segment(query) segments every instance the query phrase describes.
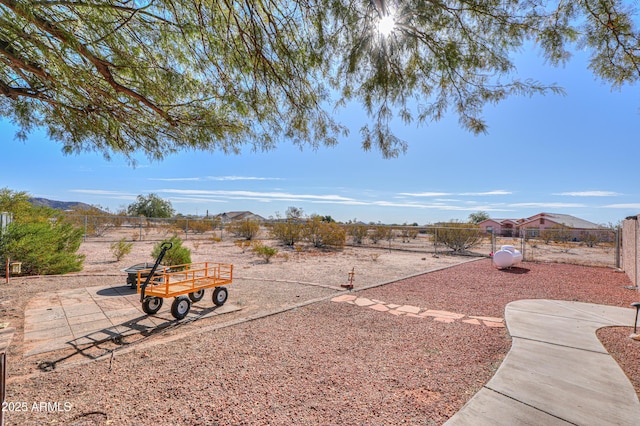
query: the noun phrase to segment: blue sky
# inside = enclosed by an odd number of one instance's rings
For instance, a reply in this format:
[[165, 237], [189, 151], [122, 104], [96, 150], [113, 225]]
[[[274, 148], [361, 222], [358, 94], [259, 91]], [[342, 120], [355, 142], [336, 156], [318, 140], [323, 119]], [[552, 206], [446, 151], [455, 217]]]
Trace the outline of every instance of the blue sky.
[[521, 218], [544, 212], [569, 214], [597, 223], [616, 223], [627, 216], [640, 214], [640, 179], [638, 175], [640, 152], [640, 99], [637, 86], [615, 91], [595, 79], [587, 69], [585, 55], [579, 54], [564, 68], [547, 67], [535, 52], [524, 52], [517, 60], [518, 78], [533, 78], [543, 83], [556, 83], [566, 89], [567, 96], [515, 97], [484, 110], [490, 133], [476, 136], [458, 128], [457, 118], [452, 114], [439, 122], [422, 125], [396, 125], [394, 131], [409, 143], [408, 153], [395, 159], [383, 159], [379, 151], [365, 152], [360, 149], [359, 130], [366, 120], [356, 107], [340, 111], [338, 117], [352, 131], [337, 147], [303, 151], [284, 140], [276, 150], [265, 153], [252, 153], [248, 147], [240, 156], [186, 151], [152, 163], [139, 156], [137, 168], [131, 167], [124, 158], [115, 157], [109, 162], [96, 153], [68, 156], [62, 154], [60, 145], [47, 139], [45, 132], [32, 132], [26, 142], [14, 140], [15, 129], [8, 121], [0, 121], [0, 136], [2, 140], [2, 165], [0, 169], [0, 187], [60, 201], [79, 201], [116, 211], [132, 203], [137, 195], [153, 193], [171, 202], [177, 213], [201, 215], [246, 210], [268, 217], [283, 214], [289, 206], [301, 207], [306, 214], [330, 215], [338, 221], [359, 220], [367, 222], [428, 224], [451, 219], [465, 220], [471, 212], [486, 211], [492, 218]]

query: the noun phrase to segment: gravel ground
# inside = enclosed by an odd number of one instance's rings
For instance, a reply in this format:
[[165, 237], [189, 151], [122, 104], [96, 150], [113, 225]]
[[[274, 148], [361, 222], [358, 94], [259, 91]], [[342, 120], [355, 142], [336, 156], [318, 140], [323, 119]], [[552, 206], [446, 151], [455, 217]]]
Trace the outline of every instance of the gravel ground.
[[[98, 362], [62, 364], [53, 371], [43, 372], [33, 368], [35, 360], [19, 358], [20, 332], [15, 335], [16, 344], [9, 353], [10, 373], [6, 401], [27, 409], [7, 413], [6, 425], [36, 425], [52, 423], [71, 425], [228, 425], [334, 424], [338, 425], [443, 424], [491, 378], [511, 346], [506, 329], [472, 325], [461, 322], [444, 323], [425, 318], [396, 316], [359, 306], [328, 301], [334, 290], [311, 285], [257, 282], [247, 273], [235, 293], [255, 320], [230, 324], [242, 317], [224, 316], [181, 325], [160, 335], [146, 337], [123, 346], [101, 348], [114, 355]], [[624, 274], [608, 269], [570, 265], [525, 263], [508, 271], [498, 271], [487, 259], [440, 270], [371, 289], [355, 291], [355, 295], [396, 304], [482, 316], [503, 317], [505, 304], [516, 299], [539, 298], [571, 300], [627, 307], [638, 299], [637, 292], [623, 288], [630, 283]], [[599, 336], [636, 385], [640, 372], [625, 362], [634, 353], [631, 364], [638, 365], [638, 343], [629, 339], [630, 328], [601, 329]], [[273, 315], [266, 315], [292, 303], [327, 296], [325, 300]], [[35, 288], [65, 288], [55, 278], [32, 280]], [[20, 321], [19, 303], [3, 307], [2, 318], [13, 314]], [[373, 274], [380, 265], [376, 260], [368, 273]], [[2, 295], [22, 300], [6, 289]], [[63, 358], [65, 353], [47, 355]]]

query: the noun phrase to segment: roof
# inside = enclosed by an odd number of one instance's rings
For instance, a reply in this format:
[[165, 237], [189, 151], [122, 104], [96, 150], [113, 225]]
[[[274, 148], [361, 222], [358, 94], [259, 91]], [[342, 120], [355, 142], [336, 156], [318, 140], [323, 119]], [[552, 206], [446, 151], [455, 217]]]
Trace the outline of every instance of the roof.
[[527, 219], [523, 224], [525, 224], [528, 222], [542, 218], [548, 219], [559, 224], [570, 228], [583, 229], [602, 229], [603, 227], [599, 225], [592, 222], [569, 215], [565, 214], [549, 213], [541, 213]]
[[223, 218], [223, 220], [229, 220], [227, 221], [236, 220], [242, 220], [246, 219], [264, 221], [266, 220], [262, 217], [249, 211], [235, 211], [233, 212], [227, 212], [219, 214], [218, 216]]
[[545, 213], [543, 212], [527, 218], [515, 219], [495, 219], [491, 218], [479, 223], [492, 222], [501, 224], [512, 223], [517, 226], [521, 226], [539, 219], [543, 218], [565, 226], [570, 228], [581, 229], [602, 229], [602, 226], [577, 217], [565, 214], [549, 213]]

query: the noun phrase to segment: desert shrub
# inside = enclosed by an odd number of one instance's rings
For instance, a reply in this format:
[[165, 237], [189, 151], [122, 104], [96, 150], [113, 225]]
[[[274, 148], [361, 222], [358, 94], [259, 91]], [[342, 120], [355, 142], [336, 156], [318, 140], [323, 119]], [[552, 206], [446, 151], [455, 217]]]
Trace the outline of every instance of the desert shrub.
[[592, 248], [596, 246], [597, 246], [601, 239], [599, 234], [598, 233], [586, 231], [582, 231], [579, 238], [586, 246]]
[[417, 237], [419, 233], [418, 229], [404, 227], [400, 229], [400, 235], [403, 243], [409, 242], [412, 239], [418, 238]]
[[243, 238], [250, 241], [255, 238], [258, 234], [260, 230], [260, 222], [256, 220], [246, 219], [245, 220], [233, 221], [226, 225], [226, 230], [231, 233], [236, 237]]
[[213, 229], [214, 227], [214, 223], [212, 220], [204, 219], [194, 219], [180, 218], [175, 221], [175, 228], [186, 232], [198, 234], [202, 234]]
[[286, 220], [274, 222], [269, 226], [269, 230], [270, 236], [287, 246], [293, 246], [302, 239], [302, 229], [303, 227], [302, 222], [296, 219], [286, 219]]
[[376, 244], [382, 240], [391, 240], [393, 236], [393, 229], [387, 226], [379, 225], [374, 227], [372, 231], [368, 234], [370, 239], [371, 239], [372, 243]]
[[343, 248], [346, 241], [346, 232], [341, 226], [334, 222], [325, 222], [321, 216], [315, 215], [305, 222], [301, 230], [303, 239], [310, 243], [317, 248], [329, 247], [336, 248]]
[[271, 258], [278, 253], [278, 249], [257, 242], [253, 244], [252, 250], [255, 254], [264, 259], [266, 263], [269, 263]]
[[110, 230], [122, 226], [125, 219], [122, 215], [106, 215], [104, 211], [97, 207], [93, 207], [86, 208], [78, 208], [74, 209], [69, 213], [64, 215], [64, 219], [76, 226], [84, 229], [86, 236], [99, 237], [104, 235]]
[[15, 223], [10, 224], [0, 238], [0, 250], [4, 262], [8, 258], [22, 263], [22, 273], [29, 275], [61, 274], [81, 271], [85, 256], [76, 254], [82, 241], [83, 229], [75, 227], [69, 223], [52, 219], [48, 221]]
[[110, 249], [112, 253], [116, 259], [116, 261], [120, 261], [121, 259], [132, 251], [133, 244], [131, 242], [127, 242], [125, 237], [124, 237], [118, 241], [110, 244]]
[[242, 253], [245, 253], [245, 250], [249, 247], [251, 246], [251, 242], [247, 240], [236, 240], [235, 239], [234, 244], [242, 250]]
[[169, 241], [172, 245], [171, 249], [167, 250], [161, 263], [164, 265], [179, 265], [191, 263], [191, 251], [182, 245], [182, 240], [178, 237], [174, 235], [170, 239], [166, 239], [156, 244], [151, 254], [155, 259], [159, 256], [163, 244]]
[[463, 252], [481, 243], [483, 239], [483, 234], [480, 228], [476, 225], [452, 221], [452, 222], [440, 224], [442, 225], [437, 228], [437, 242], [443, 244], [458, 253]]
[[368, 233], [368, 228], [364, 225], [354, 224], [349, 226], [348, 231], [349, 234], [352, 238], [354, 244], [362, 244]]

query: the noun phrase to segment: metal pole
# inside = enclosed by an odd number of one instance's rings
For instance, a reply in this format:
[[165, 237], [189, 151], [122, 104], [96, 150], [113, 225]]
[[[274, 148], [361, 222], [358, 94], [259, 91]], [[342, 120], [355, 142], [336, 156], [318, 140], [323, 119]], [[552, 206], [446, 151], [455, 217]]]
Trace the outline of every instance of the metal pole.
[[491, 253], [495, 254], [496, 243], [496, 239], [494, 230], [492, 228], [491, 233]]
[[437, 237], [437, 228], [438, 227], [434, 228], [434, 254], [436, 255], [438, 254], [437, 249], [438, 238]]
[[615, 241], [615, 267], [620, 270], [621, 264], [620, 260], [621, 254], [620, 245], [621, 241], [620, 234], [620, 227], [616, 227], [615, 230], [615, 237], [614, 235]]
[[638, 222], [636, 219], [634, 222], [635, 233], [634, 231], [635, 248], [634, 257], [636, 261], [634, 263], [634, 272], [633, 277], [634, 283], [632, 284], [636, 286], [636, 290], [638, 290], [638, 262], [640, 262], [640, 260], [638, 257]]

